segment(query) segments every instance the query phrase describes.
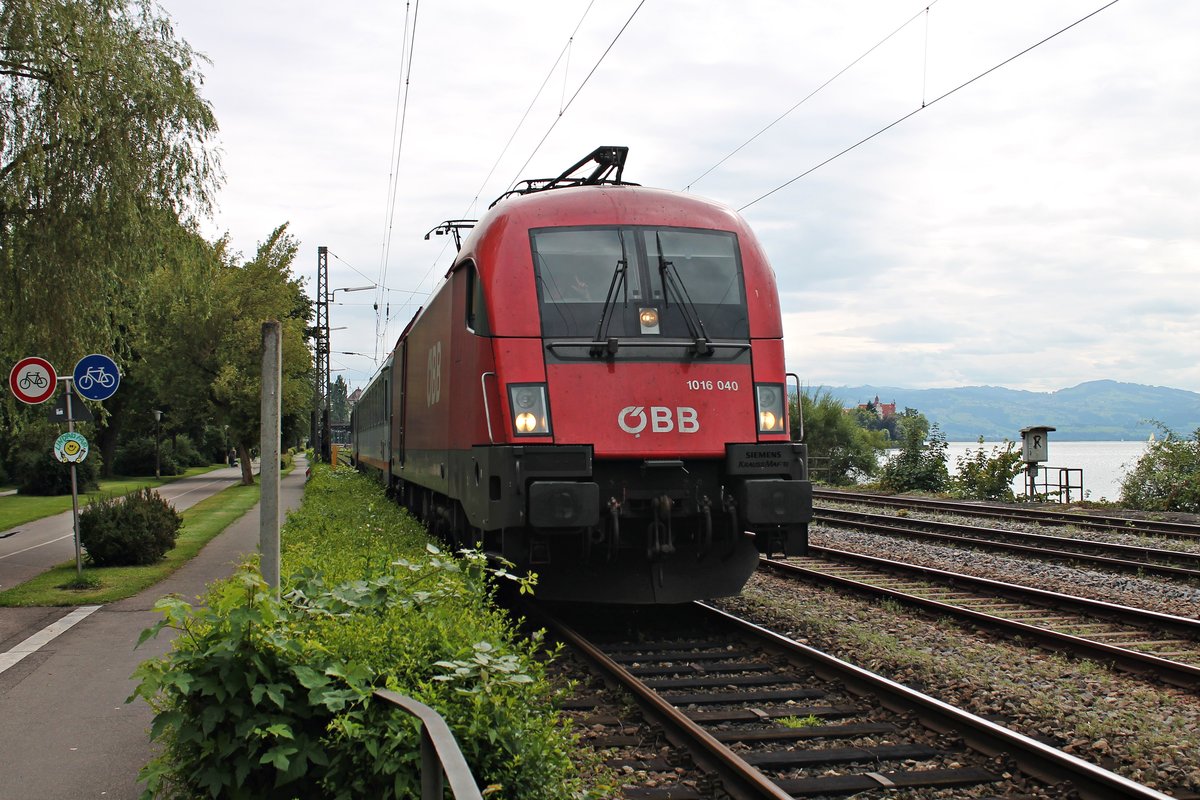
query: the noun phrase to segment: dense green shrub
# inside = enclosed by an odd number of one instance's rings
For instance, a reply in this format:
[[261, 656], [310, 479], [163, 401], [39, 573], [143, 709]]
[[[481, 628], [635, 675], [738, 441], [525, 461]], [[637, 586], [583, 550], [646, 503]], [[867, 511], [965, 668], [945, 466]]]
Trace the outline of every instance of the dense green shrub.
[[162, 442], [173, 461], [182, 468], [206, 466], [211, 463], [207, 457], [201, 453], [191, 438], [185, 434], [178, 434]]
[[804, 440], [807, 444], [812, 478], [833, 485], [848, 485], [875, 474], [878, 468], [878, 454], [887, 446], [887, 434], [880, 431], [869, 431], [857, 424], [853, 415], [847, 414], [841, 402], [827, 390], [805, 391], [800, 395], [799, 403], [794, 399], [790, 402], [791, 428], [794, 437], [800, 434], [800, 411], [803, 411]]
[[945, 491], [949, 482], [949, 476], [946, 464], [947, 441], [936, 422], [929, 429], [928, 441], [924, 439], [922, 426], [918, 424], [907, 424], [902, 419], [900, 427], [902, 441], [900, 451], [883, 465], [880, 483], [882, 489], [892, 492], [924, 492], [937, 493]]
[[521, 637], [491, 603], [492, 582], [507, 575], [492, 571], [481, 553], [465, 553], [461, 561], [442, 556], [421, 529], [372, 482], [347, 470], [317, 465], [307, 486], [302, 508], [290, 515], [283, 531], [282, 597], [276, 599], [251, 567], [212, 587], [203, 607], [191, 608], [178, 599], [159, 602], [166, 618], [142, 638], [165, 626], [181, 629], [171, 654], [138, 667], [139, 693], [157, 712], [151, 735], [163, 744], [162, 753], [144, 770], [148, 796], [246, 798], [410, 798], [420, 796], [418, 736], [411, 718], [370, 696], [374, 688], [389, 688], [428, 704], [445, 716], [477, 778], [495, 799], [587, 797], [572, 759], [578, 743], [554, 708], [557, 697], [536, 654], [541, 643]]
[[1011, 483], [1022, 470], [1021, 449], [1015, 449], [1015, 442], [1005, 440], [1002, 446], [996, 445], [988, 452], [982, 447], [984, 440], [982, 436], [978, 440], [980, 447], [973, 451], [969, 448], [956, 459], [956, 473], [950, 480], [950, 492], [957, 497], [969, 499], [1011, 501], [1015, 499]]
[[1191, 438], [1181, 437], [1162, 424], [1157, 424], [1162, 436], [1152, 443], [1121, 484], [1121, 503], [1132, 508], [1153, 511], [1170, 511], [1200, 513], [1200, 428], [1194, 431]]
[[[155, 476], [156, 454], [156, 442], [154, 436], [142, 436], [125, 439], [118, 448], [114, 460], [114, 470], [117, 474], [131, 476]], [[157, 455], [160, 474], [164, 476], [171, 476], [181, 474], [182, 470], [167, 439], [157, 442]]]
[[[71, 495], [70, 464], [60, 462], [55, 458], [53, 448], [54, 438], [50, 438], [43, 446], [36, 449], [21, 449], [14, 458], [14, 473], [18, 486], [18, 492], [22, 495], [45, 496]], [[97, 448], [91, 447], [87, 459], [76, 464], [76, 477], [78, 492], [83, 493], [97, 489], [102, 460]]]
[[89, 562], [97, 566], [124, 566], [150, 564], [159, 561], [173, 547], [182, 523], [181, 516], [156, 492], [147, 488], [121, 498], [102, 498], [92, 501], [80, 514], [80, 542], [86, 550]]

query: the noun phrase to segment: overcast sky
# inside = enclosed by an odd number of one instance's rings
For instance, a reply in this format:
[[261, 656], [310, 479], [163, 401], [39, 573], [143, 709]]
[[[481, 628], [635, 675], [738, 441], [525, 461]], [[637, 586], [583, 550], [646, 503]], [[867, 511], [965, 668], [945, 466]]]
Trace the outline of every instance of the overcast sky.
[[[947, 93], [1105, 5], [1106, 0], [937, 0], [928, 2], [760, 0], [729, 3], [665, 0], [584, 0], [428, 0], [418, 3], [225, 0], [164, 2], [180, 36], [209, 58], [203, 92], [217, 114], [226, 181], [207, 235], [228, 234], [246, 257], [283, 221], [302, 244], [296, 267], [314, 294], [318, 245], [330, 248], [330, 288], [383, 284], [388, 291], [337, 292], [331, 310], [333, 368], [360, 387], [451, 261], [446, 238], [421, 238], [444, 219], [477, 216], [517, 178], [554, 176], [599, 145], [629, 145], [626, 180], [701, 195], [740, 209], [759, 236], [777, 274], [782, 295], [788, 365], [806, 384], [941, 387], [985, 384], [1044, 391], [1104, 378], [1200, 390], [1200, 2], [1123, 0], [956, 92]], [[909, 118], [763, 199], [759, 198], [909, 114]], [[395, 163], [398, 97], [407, 97], [402, 146]], [[412, 50], [410, 81], [401, 82], [407, 14]], [[720, 161], [802, 100], [794, 111], [720, 165]]]

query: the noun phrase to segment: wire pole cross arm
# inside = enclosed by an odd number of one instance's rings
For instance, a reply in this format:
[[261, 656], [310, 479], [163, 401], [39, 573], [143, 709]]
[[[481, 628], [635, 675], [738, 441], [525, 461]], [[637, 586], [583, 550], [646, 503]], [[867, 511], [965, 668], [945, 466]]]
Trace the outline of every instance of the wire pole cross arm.
[[374, 695], [398, 707], [421, 722], [421, 800], [443, 800], [443, 774], [451, 789], [454, 800], [483, 800], [474, 778], [457, 742], [443, 718], [431, 708], [420, 702], [392, 691], [383, 689], [374, 691]]

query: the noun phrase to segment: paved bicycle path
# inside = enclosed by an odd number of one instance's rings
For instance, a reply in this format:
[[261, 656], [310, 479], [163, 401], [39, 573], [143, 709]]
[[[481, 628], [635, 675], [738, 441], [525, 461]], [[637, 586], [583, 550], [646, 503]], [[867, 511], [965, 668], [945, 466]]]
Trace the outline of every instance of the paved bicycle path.
[[[144, 701], [125, 702], [136, 686], [129, 676], [141, 661], [167, 652], [172, 632], [166, 631], [134, 651], [139, 634], [160, 619], [151, 609], [158, 599], [172, 593], [191, 600], [201, 594], [208, 583], [230, 574], [244, 556], [257, 551], [259, 532], [259, 506], [255, 506], [170, 578], [132, 598], [100, 607], [45, 645], [0, 674], [0, 800], [74, 800], [78, 798], [134, 799], [143, 791], [136, 775], [154, 753], [147, 734], [153, 715]], [[280, 510], [284, 513], [298, 507], [303, 494], [306, 464], [298, 458], [295, 470], [281, 481]], [[23, 611], [45, 614], [48, 620], [63, 616], [63, 609], [0, 609], [0, 613]]]

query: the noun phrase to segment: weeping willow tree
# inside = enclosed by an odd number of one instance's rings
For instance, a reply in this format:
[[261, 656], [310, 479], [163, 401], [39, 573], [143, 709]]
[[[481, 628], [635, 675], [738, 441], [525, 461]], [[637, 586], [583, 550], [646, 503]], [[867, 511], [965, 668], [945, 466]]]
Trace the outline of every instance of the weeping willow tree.
[[169, 21], [153, 3], [121, 0], [4, 0], [0, 5], [0, 334], [0, 365], [33, 352], [48, 357], [61, 372], [86, 353], [100, 351], [120, 356], [138, 312], [139, 285], [154, 268], [164, 235], [208, 212], [211, 196], [220, 180], [219, 164], [210, 142], [218, 129], [211, 107], [200, 95], [200, 56], [174, 34]]

